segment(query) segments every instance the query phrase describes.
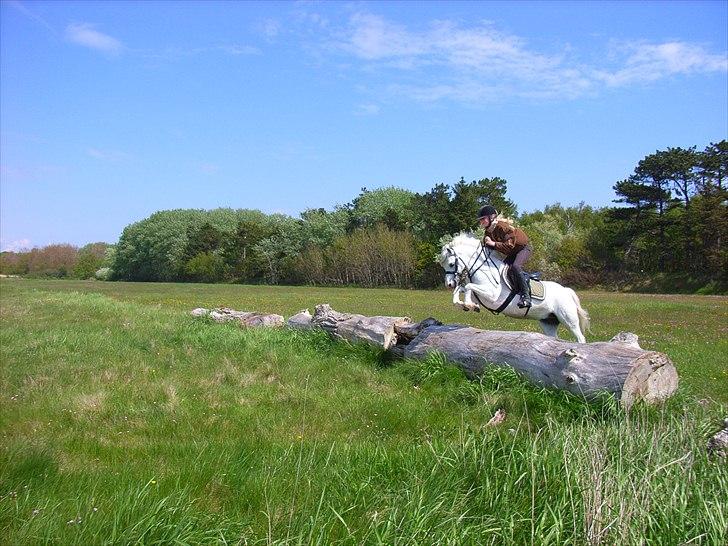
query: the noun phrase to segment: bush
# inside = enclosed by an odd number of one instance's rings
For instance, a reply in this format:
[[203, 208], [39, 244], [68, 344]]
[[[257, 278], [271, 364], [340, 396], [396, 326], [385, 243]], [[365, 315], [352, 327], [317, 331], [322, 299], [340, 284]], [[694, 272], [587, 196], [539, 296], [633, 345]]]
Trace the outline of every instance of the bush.
[[110, 280], [113, 275], [111, 268], [107, 267], [103, 267], [96, 271], [94, 276], [97, 280], [106, 281]]
[[185, 273], [188, 278], [194, 282], [213, 283], [223, 279], [226, 272], [226, 267], [222, 258], [218, 255], [213, 253], [206, 252], [198, 254], [189, 260], [185, 265]]

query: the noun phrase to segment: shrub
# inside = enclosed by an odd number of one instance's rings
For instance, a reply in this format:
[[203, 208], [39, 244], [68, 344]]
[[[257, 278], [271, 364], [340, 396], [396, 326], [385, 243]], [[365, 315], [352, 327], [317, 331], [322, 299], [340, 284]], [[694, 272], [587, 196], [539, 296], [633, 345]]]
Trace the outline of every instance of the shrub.
[[97, 270], [94, 275], [97, 280], [106, 281], [110, 280], [113, 275], [112, 269], [108, 267], [104, 267]]
[[194, 282], [213, 283], [223, 279], [226, 271], [226, 267], [222, 258], [218, 254], [207, 252], [197, 254], [185, 264], [185, 273], [188, 278]]

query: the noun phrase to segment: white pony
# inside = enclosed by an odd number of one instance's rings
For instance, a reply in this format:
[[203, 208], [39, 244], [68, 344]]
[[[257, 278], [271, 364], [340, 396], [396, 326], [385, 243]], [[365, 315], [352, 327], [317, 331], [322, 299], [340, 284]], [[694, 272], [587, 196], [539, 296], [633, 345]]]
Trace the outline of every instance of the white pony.
[[[505, 279], [508, 266], [504, 263], [500, 254], [488, 247], [483, 246], [479, 239], [469, 234], [461, 234], [442, 247], [439, 261], [445, 272], [445, 283], [450, 288], [454, 288], [453, 303], [467, 311], [471, 310], [480, 311], [480, 305], [493, 312], [504, 314], [511, 317], [539, 320], [544, 333], [549, 336], [556, 337], [559, 324], [566, 326], [581, 344], [586, 342], [583, 332], [589, 330], [589, 314], [581, 307], [579, 299], [574, 291], [555, 282], [543, 281], [543, 296], [532, 296], [532, 307], [523, 309], [517, 306], [517, 298], [511, 298], [510, 302], [506, 303], [512, 292]], [[464, 293], [464, 300], [460, 302], [460, 293]], [[478, 302], [473, 302], [473, 294]]]

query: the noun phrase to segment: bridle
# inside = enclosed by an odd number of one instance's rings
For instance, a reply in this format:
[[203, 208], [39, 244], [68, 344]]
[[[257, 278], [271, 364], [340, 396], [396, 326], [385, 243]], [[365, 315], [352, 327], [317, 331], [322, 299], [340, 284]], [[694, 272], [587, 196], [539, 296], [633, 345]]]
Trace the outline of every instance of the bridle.
[[[472, 255], [473, 258], [470, 266], [457, 254], [451, 246], [447, 247], [448, 252], [455, 256], [456, 260], [454, 269], [449, 270], [445, 269], [445, 274], [453, 274], [457, 280], [457, 285], [462, 286], [473, 279], [474, 275], [485, 265], [490, 262], [494, 270], [499, 271], [491, 255], [492, 249], [486, 246], [481, 242], [478, 247], [478, 251]], [[500, 285], [498, 276], [487, 269], [488, 273], [487, 277], [496, 287]], [[482, 256], [483, 260], [475, 267]]]

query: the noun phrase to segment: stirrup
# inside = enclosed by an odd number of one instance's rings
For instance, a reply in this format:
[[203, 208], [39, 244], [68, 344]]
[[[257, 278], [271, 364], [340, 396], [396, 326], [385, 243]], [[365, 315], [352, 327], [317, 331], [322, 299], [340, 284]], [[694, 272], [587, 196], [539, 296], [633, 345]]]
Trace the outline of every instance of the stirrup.
[[520, 300], [517, 305], [520, 308], [529, 308], [533, 305], [532, 304], [530, 297], [525, 296], [521, 294]]

